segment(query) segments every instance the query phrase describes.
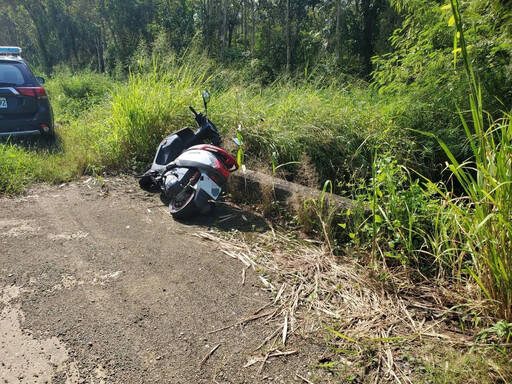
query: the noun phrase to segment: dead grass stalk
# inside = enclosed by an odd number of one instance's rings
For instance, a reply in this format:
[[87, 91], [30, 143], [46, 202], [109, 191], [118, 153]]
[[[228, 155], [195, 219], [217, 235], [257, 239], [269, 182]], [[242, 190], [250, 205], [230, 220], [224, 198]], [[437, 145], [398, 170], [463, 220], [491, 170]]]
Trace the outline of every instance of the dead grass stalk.
[[[272, 231], [252, 237], [249, 245], [240, 233], [230, 234], [227, 240], [227, 233], [205, 233], [201, 235], [222, 244], [225, 255], [238, 259], [247, 267], [258, 271], [265, 287], [275, 295], [274, 301], [277, 311], [267, 315], [274, 320], [279, 316], [281, 325], [258, 346], [258, 350], [273, 341], [270, 352], [277, 341], [284, 345], [292, 335], [305, 336], [321, 332], [325, 335], [327, 348], [333, 350], [335, 357], [329, 359], [329, 369], [335, 369], [336, 365], [364, 372], [365, 382], [385, 382], [410, 383], [413, 375], [405, 350], [413, 350], [427, 342], [432, 344], [441, 343], [451, 346], [474, 345], [473, 337], [461, 333], [453, 303], [461, 302], [457, 297], [458, 293], [449, 288], [435, 287], [429, 282], [410, 282], [409, 273], [399, 270], [380, 274], [365, 268], [350, 258], [337, 258], [325, 248], [299, 240], [293, 236]], [[242, 321], [263, 318], [260, 313]], [[267, 359], [272, 355], [267, 349]], [[216, 236], [223, 236], [221, 242]]]

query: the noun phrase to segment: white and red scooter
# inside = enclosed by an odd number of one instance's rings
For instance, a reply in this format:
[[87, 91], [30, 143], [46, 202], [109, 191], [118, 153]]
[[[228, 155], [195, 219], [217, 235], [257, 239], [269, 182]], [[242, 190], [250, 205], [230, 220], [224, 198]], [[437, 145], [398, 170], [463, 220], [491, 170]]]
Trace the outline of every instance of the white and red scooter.
[[[139, 184], [144, 190], [163, 193], [169, 203], [169, 211], [175, 219], [181, 219], [197, 214], [209, 214], [219, 196], [231, 173], [238, 169], [237, 161], [233, 156], [218, 146], [221, 142], [221, 138], [215, 125], [206, 117], [209, 94], [205, 91], [203, 97], [205, 108], [205, 115], [196, 112], [193, 108], [189, 107], [193, 113], [199, 128], [195, 133], [191, 128], [187, 127], [177, 132], [169, 134], [160, 144], [151, 166], [139, 179]], [[211, 144], [205, 144], [208, 140]]]

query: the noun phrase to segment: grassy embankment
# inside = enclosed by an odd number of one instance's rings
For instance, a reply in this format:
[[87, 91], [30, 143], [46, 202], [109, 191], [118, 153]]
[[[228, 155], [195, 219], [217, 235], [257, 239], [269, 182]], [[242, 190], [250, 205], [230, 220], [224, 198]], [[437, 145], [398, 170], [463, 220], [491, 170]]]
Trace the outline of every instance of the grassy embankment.
[[[236, 72], [216, 68], [207, 59], [168, 60], [164, 68], [153, 64], [133, 75], [126, 81], [116, 82], [99, 74], [85, 73], [73, 76], [66, 72], [58, 73], [47, 86], [56, 113], [58, 142], [50, 147], [33, 142], [26, 143], [13, 140], [0, 144], [0, 194], [17, 194], [34, 182], [60, 183], [87, 174], [100, 174], [104, 171], [140, 171], [151, 159], [158, 143], [166, 133], [194, 123], [187, 106], [202, 107], [200, 92], [207, 87], [213, 94], [208, 113], [226, 139], [233, 135], [240, 124], [246, 142], [245, 159], [249, 167], [278, 171], [299, 182], [315, 180], [319, 187], [327, 180], [332, 180], [333, 189], [369, 205], [373, 215], [368, 219], [319, 207], [321, 202], [309, 202], [304, 209], [310, 213], [299, 218], [305, 228], [320, 235], [339, 253], [348, 244], [362, 254], [370, 254], [373, 262], [398, 263], [418, 268], [426, 275], [461, 280], [462, 275], [474, 275], [482, 288], [486, 287], [479, 273], [469, 267], [483, 265], [476, 258], [483, 246], [466, 244], [462, 238], [469, 230], [454, 235], [452, 229], [461, 228], [460, 221], [454, 221], [454, 213], [483, 206], [470, 194], [475, 188], [465, 185], [472, 173], [455, 172], [465, 193], [473, 200], [468, 205], [463, 197], [453, 204], [449, 188], [445, 184], [421, 183], [416, 172], [429, 168], [424, 153], [435, 153], [436, 140], [406, 129], [424, 122], [427, 127], [434, 124], [408, 105], [415, 95], [403, 95], [399, 98], [380, 96], [367, 87], [335, 84], [324, 86], [306, 80], [297, 82], [281, 81], [267, 87], [243, 84]], [[490, 128], [493, 132], [501, 132], [501, 144], [483, 139], [492, 137], [481, 128], [482, 143], [471, 141], [472, 132], [458, 136], [478, 149], [487, 144], [488, 156], [495, 156], [502, 164], [479, 164], [478, 169], [497, 185], [482, 192], [480, 197], [503, 191], [503, 202], [507, 201], [507, 154], [493, 151], [492, 147], [506, 149], [510, 126], [508, 120], [501, 120]], [[474, 234], [480, 235], [485, 225], [496, 218], [482, 212]], [[501, 182], [488, 173], [497, 167]], [[487, 287], [482, 291], [491, 299], [494, 288]], [[309, 221], [311, 215], [320, 217], [320, 225]], [[511, 224], [500, 215], [500, 227]], [[503, 308], [501, 312], [510, 321], [510, 314]], [[510, 241], [506, 235], [499, 249]], [[478, 161], [484, 160], [475, 148]], [[500, 299], [510, 303], [509, 295]], [[447, 158], [458, 161], [449, 153]], [[461, 169], [455, 161], [452, 166]]]
[[83, 174], [112, 170], [126, 170], [139, 167], [150, 160], [159, 141], [165, 133], [194, 123], [187, 109], [188, 104], [202, 109], [200, 92], [207, 87], [213, 95], [209, 113], [225, 137], [234, 136], [236, 127], [240, 124], [247, 143], [246, 158], [249, 163], [271, 168], [272, 159], [279, 164], [301, 160], [304, 154], [308, 156], [322, 178], [345, 179], [354, 172], [360, 172], [362, 176], [371, 168], [371, 156], [364, 143], [372, 142], [374, 138], [386, 136], [397, 143], [400, 131], [382, 134], [394, 126], [386, 105], [373, 98], [372, 93], [358, 88], [318, 87], [305, 82], [299, 85], [283, 82], [266, 88], [242, 85], [237, 81], [235, 73], [197, 65], [190, 62], [131, 76], [128, 82], [115, 82], [100, 75], [88, 73], [72, 76], [68, 73], [60, 73], [48, 82], [47, 87], [56, 113], [58, 146], [42, 149], [38, 142], [26, 144], [15, 139], [2, 144], [0, 193], [18, 193], [32, 183], [42, 181], [57, 183]]
[[[511, 318], [512, 286], [510, 253], [512, 231], [510, 210], [511, 192], [511, 128], [509, 116], [490, 124], [485, 123], [479, 87], [466, 63], [471, 82], [472, 125], [462, 119], [462, 125], [452, 127], [459, 142], [466, 142], [474, 154], [467, 163], [456, 158], [445, 144], [432, 137], [447, 128], [435, 125], [433, 118], [410, 106], [416, 95], [406, 95], [393, 98], [379, 95], [365, 86], [313, 83], [307, 80], [297, 82], [281, 81], [266, 87], [244, 84], [235, 72], [217, 69], [205, 59], [167, 62], [165, 69], [155, 64], [130, 76], [128, 81], [117, 82], [97, 74], [85, 73], [73, 76], [65, 72], [57, 74], [47, 85], [56, 112], [58, 143], [51, 147], [15, 141], [0, 144], [0, 194], [18, 194], [34, 182], [57, 183], [74, 179], [84, 174], [139, 170], [150, 161], [158, 143], [166, 133], [194, 123], [187, 109], [188, 105], [201, 108], [200, 92], [205, 88], [211, 90], [210, 116], [225, 138], [232, 136], [240, 124], [245, 141], [245, 159], [249, 167], [278, 171], [297, 181], [304, 182], [334, 180], [325, 186], [354, 198], [370, 207], [370, 217], [363, 217], [351, 212], [333, 211], [322, 199], [306, 202], [299, 219], [304, 227], [324, 239], [333, 252], [340, 254], [347, 247], [364, 262], [386, 272], [380, 275], [384, 280], [392, 267], [404, 266], [438, 282], [447, 281], [459, 287], [469, 283], [479, 287], [480, 296], [467, 297], [467, 301], [485, 299], [486, 306], [476, 308], [469, 305], [461, 313], [466, 321], [489, 324], [501, 319], [487, 334], [492, 336], [492, 342], [508, 341], [512, 334]], [[430, 169], [433, 161], [427, 154], [444, 152], [449, 162], [448, 174], [459, 182], [455, 194], [449, 185], [424, 179], [417, 174]], [[407, 129], [421, 127], [422, 123], [431, 128], [427, 133], [420, 133]], [[429, 176], [441, 179], [431, 168]]]

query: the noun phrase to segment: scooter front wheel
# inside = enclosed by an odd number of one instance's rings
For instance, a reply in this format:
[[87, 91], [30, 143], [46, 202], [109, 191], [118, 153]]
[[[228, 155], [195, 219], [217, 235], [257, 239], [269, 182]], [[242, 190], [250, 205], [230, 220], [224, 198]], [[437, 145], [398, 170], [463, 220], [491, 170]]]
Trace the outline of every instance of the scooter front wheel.
[[195, 189], [191, 188], [188, 192], [183, 191], [176, 197], [171, 199], [169, 204], [169, 208], [170, 212], [174, 219], [182, 219], [187, 217], [198, 211], [198, 209], [194, 201], [195, 193]]

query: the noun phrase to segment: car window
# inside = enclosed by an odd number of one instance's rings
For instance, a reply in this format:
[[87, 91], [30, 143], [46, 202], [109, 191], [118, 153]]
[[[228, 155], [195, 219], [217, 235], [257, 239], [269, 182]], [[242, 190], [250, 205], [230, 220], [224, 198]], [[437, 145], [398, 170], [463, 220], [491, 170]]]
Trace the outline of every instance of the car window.
[[25, 84], [25, 79], [21, 71], [17, 65], [5, 63], [1, 63], [0, 66], [0, 83], [4, 83], [16, 85], [21, 85]]

